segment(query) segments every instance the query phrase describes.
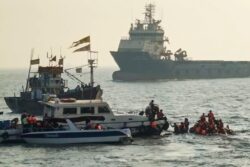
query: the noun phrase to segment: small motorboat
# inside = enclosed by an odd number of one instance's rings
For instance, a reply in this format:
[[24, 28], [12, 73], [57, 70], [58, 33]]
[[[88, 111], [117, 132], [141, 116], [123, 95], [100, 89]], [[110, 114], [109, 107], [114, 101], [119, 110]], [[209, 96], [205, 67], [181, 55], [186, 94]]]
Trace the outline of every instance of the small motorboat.
[[[69, 119], [73, 122], [78, 126], [86, 126], [86, 120], [91, 120], [91, 122], [100, 124], [108, 129], [122, 129], [129, 128], [133, 136], [139, 136], [158, 135], [164, 130], [168, 130], [169, 124], [166, 118], [157, 119], [151, 120], [146, 115], [130, 114], [115, 114], [110, 107], [106, 101], [100, 100], [75, 100], [71, 98], [69, 99], [62, 99], [54, 98], [49, 101], [45, 102], [41, 102], [44, 106], [44, 117], [46, 118], [62, 124], [66, 123], [65, 119]], [[155, 124], [155, 127], [152, 126], [152, 123]]]
[[124, 143], [126, 144], [132, 142], [131, 131], [128, 129], [108, 129], [98, 130], [96, 129], [82, 130], [78, 128], [68, 119], [66, 119], [68, 125], [68, 129], [60, 129], [49, 131], [43, 131], [31, 132], [22, 134], [22, 138], [23, 138], [25, 142], [33, 144], [57, 144], [55, 145], [62, 144], [74, 144], [95, 143]]

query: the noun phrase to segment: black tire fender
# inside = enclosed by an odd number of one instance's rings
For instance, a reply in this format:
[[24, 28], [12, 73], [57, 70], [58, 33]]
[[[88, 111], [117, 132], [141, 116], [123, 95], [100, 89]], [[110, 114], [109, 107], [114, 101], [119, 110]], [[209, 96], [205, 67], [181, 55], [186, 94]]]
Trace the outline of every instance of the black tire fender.
[[7, 140], [9, 137], [9, 133], [6, 131], [1, 135], [4, 140]]
[[168, 130], [169, 127], [169, 123], [167, 122], [163, 125], [162, 129], [164, 130]]

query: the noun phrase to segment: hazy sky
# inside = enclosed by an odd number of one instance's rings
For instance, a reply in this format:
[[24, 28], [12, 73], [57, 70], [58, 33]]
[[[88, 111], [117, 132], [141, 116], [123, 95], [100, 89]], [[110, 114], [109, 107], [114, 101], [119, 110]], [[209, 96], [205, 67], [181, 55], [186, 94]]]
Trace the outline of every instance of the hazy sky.
[[68, 49], [72, 42], [77, 40], [87, 35], [91, 35], [91, 45], [94, 50], [99, 50], [99, 66], [117, 66], [108, 51], [117, 50], [120, 38], [127, 36], [131, 24], [137, 18], [142, 19], [144, 10], [145, 4], [151, 2], [156, 5], [156, 18], [162, 19], [162, 26], [171, 43], [168, 47], [174, 51], [180, 48], [187, 50], [188, 56], [195, 60], [250, 60], [250, 0], [141, 0], [0, 0], [0, 68], [27, 68], [29, 64], [30, 52], [31, 48], [35, 48], [35, 56], [41, 58], [44, 65], [47, 65], [48, 61], [46, 57], [46, 52], [52, 49], [54, 54], [60, 55], [60, 48], [62, 48], [62, 54], [66, 56], [65, 63], [67, 66], [84, 64], [86, 54], [80, 53], [72, 53], [72, 50]]

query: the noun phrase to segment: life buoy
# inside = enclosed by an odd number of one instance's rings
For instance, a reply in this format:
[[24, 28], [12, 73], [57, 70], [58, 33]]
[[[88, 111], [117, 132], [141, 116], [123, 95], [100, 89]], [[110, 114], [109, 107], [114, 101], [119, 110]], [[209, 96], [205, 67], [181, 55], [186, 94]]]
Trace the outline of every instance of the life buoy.
[[2, 135], [2, 137], [5, 141], [6, 140], [9, 138], [9, 134], [6, 130]]
[[150, 124], [151, 128], [157, 128], [157, 122], [156, 121], [152, 121]]
[[66, 98], [64, 99], [60, 99], [61, 102], [66, 102], [64, 103], [71, 102], [75, 102], [77, 100], [74, 98]]

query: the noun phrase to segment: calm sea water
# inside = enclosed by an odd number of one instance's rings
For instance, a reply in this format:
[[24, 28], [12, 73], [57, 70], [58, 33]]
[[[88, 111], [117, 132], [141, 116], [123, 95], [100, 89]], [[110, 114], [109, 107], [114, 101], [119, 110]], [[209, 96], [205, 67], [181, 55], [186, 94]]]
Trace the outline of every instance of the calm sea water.
[[[238, 133], [233, 136], [212, 136], [206, 137], [189, 134], [183, 135], [172, 135], [164, 137], [155, 138], [136, 138], [133, 144], [129, 145], [80, 145], [53, 147], [30, 146], [25, 144], [9, 145], [0, 145], [0, 166], [37, 167], [51, 166], [55, 167], [68, 166], [99, 166], [103, 167], [130, 166], [200, 166], [250, 166], [250, 78], [238, 79], [191, 80], [175, 81], [164, 80], [151, 82], [114, 82], [111, 77], [112, 73], [115, 69], [102, 68], [98, 68], [95, 76], [96, 82], [100, 84], [104, 90], [103, 99], [108, 102], [115, 112], [138, 112], [145, 108], [152, 98], [163, 109], [170, 122], [180, 122], [187, 116], [192, 124], [197, 120], [202, 113], [212, 109], [216, 117], [220, 118], [234, 130]], [[4, 115], [0, 115], [0, 119], [14, 118], [20, 115], [11, 114], [3, 99], [4, 96], [12, 96], [16, 91], [16, 96], [21, 89], [27, 76], [27, 70], [0, 70], [0, 111], [4, 111]], [[83, 76], [84, 80], [89, 80], [88, 76]], [[73, 82], [69, 82], [70, 86], [75, 86]], [[170, 127], [169, 131], [174, 130]]]

